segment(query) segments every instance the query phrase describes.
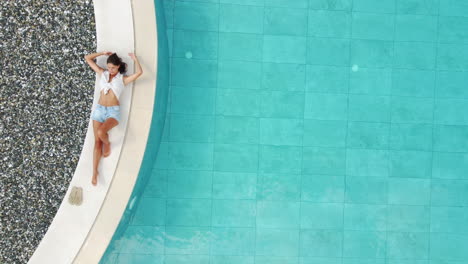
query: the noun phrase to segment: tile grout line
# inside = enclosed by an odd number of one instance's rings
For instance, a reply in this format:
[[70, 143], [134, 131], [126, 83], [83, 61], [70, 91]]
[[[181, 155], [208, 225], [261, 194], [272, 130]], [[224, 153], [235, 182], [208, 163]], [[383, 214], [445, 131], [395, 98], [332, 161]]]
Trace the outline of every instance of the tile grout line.
[[433, 98], [432, 121], [432, 138], [431, 145], [432, 149], [431, 164], [431, 174], [429, 180], [429, 205], [428, 203], [429, 211], [428, 246], [427, 257], [428, 261], [431, 261], [431, 239], [432, 217], [432, 200], [433, 178], [434, 156], [434, 142], [435, 120], [436, 98], [436, 94], [438, 75], [438, 59], [439, 49], [440, 27], [440, 2], [439, 0], [437, 11], [437, 23], [436, 27], [437, 29], [435, 43], [436, 47], [435, 56], [434, 75], [435, 73], [433, 92]]
[[[299, 201], [299, 216], [298, 231], [299, 229], [298, 236], [298, 247], [297, 251], [298, 257], [298, 263], [302, 262], [301, 261], [302, 256], [301, 247], [302, 249], [301, 243], [303, 234], [302, 230], [302, 209], [303, 203], [302, 199], [303, 189], [302, 191], [303, 185], [303, 180], [304, 176], [303, 172], [304, 156], [304, 146], [305, 124], [305, 113], [306, 101], [305, 101], [307, 86], [307, 67], [306, 65], [304, 71], [303, 88], [304, 94], [302, 120], [302, 127], [301, 150], [301, 157], [300, 170]], [[308, 56], [309, 49], [308, 42], [309, 33], [310, 13], [310, 1], [307, 1], [307, 6], [306, 13], [307, 11], [306, 32], [305, 31], [306, 46], [305, 61], [307, 65]]]
[[216, 87], [214, 99], [213, 118], [213, 133], [212, 152], [212, 158], [211, 181], [211, 193], [210, 197], [211, 207], [210, 215], [211, 213], [210, 222], [210, 234], [209, 238], [210, 244], [209, 243], [208, 262], [210, 263], [212, 262], [213, 250], [213, 243], [215, 239], [213, 227], [213, 206], [214, 202], [213, 197], [214, 182], [215, 168], [215, 164], [216, 134], [217, 106], [219, 83], [219, 51], [220, 33], [219, 35], [220, 30], [221, 10], [221, 4], [218, 0], [216, 4], [218, 7], [218, 18], [217, 42], [216, 65]]
[[350, 92], [351, 74], [350, 70], [352, 66], [352, 49], [353, 33], [352, 35], [353, 29], [353, 17], [354, 1], [352, 0], [350, 2], [349, 22], [350, 24], [349, 28], [348, 43], [348, 75], [347, 96], [346, 129], [344, 149], [344, 153], [345, 167], [343, 180], [344, 186], [343, 198], [342, 203], [342, 224], [341, 231], [342, 229], [341, 240], [341, 263], [345, 262], [344, 261], [345, 235], [345, 211], [346, 203], [347, 181], [347, 169], [348, 149], [347, 145], [348, 145], [349, 117], [349, 102]]
[[394, 1], [393, 26], [393, 30], [392, 35], [393, 33], [392, 44], [392, 61], [390, 71], [391, 84], [389, 96], [389, 117], [388, 135], [386, 147], [387, 159], [387, 165], [386, 188], [385, 186], [386, 192], [385, 217], [385, 254], [384, 263], [388, 263], [388, 227], [389, 205], [389, 189], [391, 170], [391, 151], [394, 149], [390, 147], [391, 129], [393, 123], [392, 121], [393, 111], [392, 113], [393, 99], [395, 97], [393, 94], [393, 81], [395, 62], [395, 49], [396, 29], [397, 25], [396, 21], [397, 19], [398, 1]]
[[[259, 113], [257, 117], [256, 116], [258, 128], [257, 135], [257, 168], [255, 190], [255, 214], [254, 237], [254, 245], [253, 264], [255, 264], [257, 260], [257, 238], [258, 228], [257, 224], [258, 220], [258, 205], [259, 203], [258, 198], [259, 192], [260, 170], [261, 148], [261, 139], [260, 141], [261, 135], [261, 102], [259, 108]], [[260, 87], [259, 91], [263, 91], [263, 77], [264, 71], [263, 52], [264, 48], [265, 26], [265, 11], [266, 7], [264, 2], [262, 7], [262, 33], [260, 57], [261, 57], [260, 62], [260, 78], [259, 83]]]
[[[351, 122], [356, 123], [382, 124], [387, 124], [410, 125], [433, 125], [432, 121], [430, 122], [392, 122], [360, 120], [351, 120]], [[303, 119], [315, 121], [343, 121], [345, 120], [333, 119], [311, 118], [293, 117], [295, 118], [285, 117], [266, 117], [262, 119], [272, 119], [283, 120], [288, 119], [301, 120]], [[172, 113], [171, 116], [185, 116], [208, 117], [213, 117], [213, 115], [207, 114], [198, 114], [182, 113]], [[437, 125], [449, 127], [459, 127], [468, 128], [468, 124], [448, 124], [438, 123]], [[255, 118], [255, 116], [232, 114], [234, 115], [222, 115], [228, 117], [238, 117]], [[431, 151], [426, 149], [409, 148], [404, 150], [427, 151]], [[468, 153], [468, 151], [434, 151], [437, 152], [447, 152]], [[167, 140], [170, 142], [184, 142], [189, 143], [190, 141]], [[393, 96], [399, 98], [401, 97], [406, 98], [415, 98], [410, 96]], [[191, 141], [194, 143], [205, 143], [209, 141]], [[417, 98], [416, 99], [432, 99], [432, 97]], [[384, 95], [382, 96], [378, 95], [378, 97], [390, 97], [390, 95]], [[327, 146], [311, 145], [312, 146], [322, 147], [327, 148]], [[373, 149], [386, 149], [384, 148], [380, 148], [374, 147]], [[348, 95], [345, 93], [341, 93], [338, 95]], [[355, 94], [351, 93], [351, 95], [362, 95], [360, 94]], [[463, 99], [462, 101], [466, 101], [468, 104], [468, 100]], [[352, 147], [358, 149], [360, 147]], [[450, 100], [457, 100], [455, 99], [447, 99]], [[249, 144], [248, 142], [244, 144]], [[290, 144], [291, 146], [295, 145]]]

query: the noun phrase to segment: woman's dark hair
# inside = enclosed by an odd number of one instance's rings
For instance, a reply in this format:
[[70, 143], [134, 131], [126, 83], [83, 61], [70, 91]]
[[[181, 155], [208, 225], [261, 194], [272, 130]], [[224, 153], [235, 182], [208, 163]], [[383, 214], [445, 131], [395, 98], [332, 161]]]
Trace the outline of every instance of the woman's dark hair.
[[119, 67], [118, 71], [122, 74], [124, 74], [126, 71], [126, 63], [124, 63], [120, 57], [118, 57], [116, 53], [114, 53], [108, 57], [107, 62], [108, 63], [110, 63], [114, 65], [119, 66]]

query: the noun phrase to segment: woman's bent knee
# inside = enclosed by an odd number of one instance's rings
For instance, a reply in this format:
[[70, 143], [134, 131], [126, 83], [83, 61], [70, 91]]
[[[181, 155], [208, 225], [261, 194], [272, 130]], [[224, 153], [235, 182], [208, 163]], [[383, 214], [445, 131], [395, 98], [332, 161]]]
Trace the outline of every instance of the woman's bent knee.
[[99, 128], [97, 131], [97, 136], [100, 138], [104, 137], [106, 135], [106, 131], [105, 133], [104, 129]]
[[95, 148], [99, 148], [102, 147], [102, 141], [100, 139], [96, 139], [98, 140], [95, 140]]

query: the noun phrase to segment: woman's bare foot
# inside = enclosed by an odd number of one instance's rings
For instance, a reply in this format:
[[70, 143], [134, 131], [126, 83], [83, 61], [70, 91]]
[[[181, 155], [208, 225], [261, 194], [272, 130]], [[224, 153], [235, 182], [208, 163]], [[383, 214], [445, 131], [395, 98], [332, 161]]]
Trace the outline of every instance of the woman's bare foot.
[[103, 143], [103, 157], [108, 157], [110, 155], [111, 151], [110, 142], [107, 144]]
[[95, 172], [94, 173], [92, 179], [92, 185], [95, 186], [97, 185], [97, 181], [98, 173], [97, 171]]

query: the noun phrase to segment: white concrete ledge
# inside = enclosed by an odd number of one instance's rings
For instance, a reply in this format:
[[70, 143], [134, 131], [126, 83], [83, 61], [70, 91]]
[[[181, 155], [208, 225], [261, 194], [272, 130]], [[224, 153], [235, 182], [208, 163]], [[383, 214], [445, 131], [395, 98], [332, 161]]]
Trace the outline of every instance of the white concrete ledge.
[[[97, 50], [117, 52], [128, 65], [128, 74], [132, 74], [134, 65], [127, 53], [134, 51], [143, 67], [144, 74], [133, 84], [129, 85], [120, 97], [121, 113], [121, 120], [118, 126], [112, 129], [109, 134], [112, 148], [112, 152], [110, 156], [101, 160], [99, 169], [100, 173], [97, 187], [91, 186], [94, 139], [92, 124], [90, 120], [80, 159], [65, 197], [45, 236], [29, 261], [30, 264], [57, 263], [98, 263], [105, 251], [118, 225], [136, 181], [147, 143], [152, 117], [156, 85], [157, 45], [155, 8], [153, 0], [139, 0], [131, 3], [131, 0], [94, 0], [94, 6], [96, 22]], [[73, 206], [68, 203], [68, 196], [73, 186], [83, 187], [83, 202], [81, 206]], [[99, 89], [96, 79], [95, 95], [93, 103], [93, 110], [99, 97]], [[98, 64], [105, 68], [105, 57], [98, 57]]]

